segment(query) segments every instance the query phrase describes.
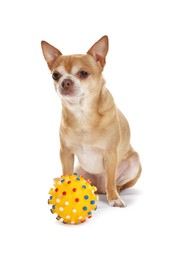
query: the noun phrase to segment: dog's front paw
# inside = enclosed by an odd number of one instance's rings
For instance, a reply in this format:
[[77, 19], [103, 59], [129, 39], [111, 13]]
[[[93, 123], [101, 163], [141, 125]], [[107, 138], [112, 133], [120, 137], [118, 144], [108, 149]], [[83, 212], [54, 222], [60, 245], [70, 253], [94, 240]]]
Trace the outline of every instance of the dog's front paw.
[[126, 207], [127, 205], [124, 200], [120, 199], [122, 198], [116, 198], [118, 199], [111, 200], [109, 201], [109, 205], [113, 207]]

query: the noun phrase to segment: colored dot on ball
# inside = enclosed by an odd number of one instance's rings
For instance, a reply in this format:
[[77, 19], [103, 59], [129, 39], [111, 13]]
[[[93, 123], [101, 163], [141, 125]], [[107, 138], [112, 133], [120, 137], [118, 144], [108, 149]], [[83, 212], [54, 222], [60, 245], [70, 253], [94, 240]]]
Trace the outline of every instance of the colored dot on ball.
[[65, 195], [67, 194], [65, 190], [63, 193], [62, 191], [62, 195], [66, 196]]
[[56, 193], [58, 190], [58, 188], [56, 188], [55, 191]]
[[68, 215], [67, 214], [66, 219], [70, 219], [70, 216]]
[[96, 201], [92, 200], [91, 199], [90, 204], [95, 204], [95, 202]]
[[82, 185], [82, 188], [85, 189], [86, 189], [86, 185]]
[[85, 207], [84, 205], [83, 210], [86, 211], [87, 209], [86, 205]]
[[73, 209], [72, 212], [75, 213], [78, 211], [75, 209]]
[[76, 197], [75, 202], [79, 202], [79, 198], [77, 198]]
[[89, 197], [88, 195], [85, 195], [84, 198], [85, 199], [87, 200]]
[[65, 201], [65, 205], [69, 205], [69, 202]]
[[79, 216], [78, 219], [80, 220], [84, 217], [81, 216]]
[[65, 180], [63, 179], [61, 180], [62, 184]]
[[75, 179], [79, 181], [81, 179], [78, 177]]
[[59, 210], [62, 211], [64, 210], [63, 207], [60, 207]]
[[60, 199], [57, 198], [56, 201], [58, 204], [60, 201]]
[[68, 184], [72, 183], [71, 182], [70, 179], [67, 183]]
[[91, 210], [89, 213], [88, 211], [88, 215], [91, 215], [92, 214]]
[[73, 192], [76, 192], [78, 190], [75, 188], [73, 188]]

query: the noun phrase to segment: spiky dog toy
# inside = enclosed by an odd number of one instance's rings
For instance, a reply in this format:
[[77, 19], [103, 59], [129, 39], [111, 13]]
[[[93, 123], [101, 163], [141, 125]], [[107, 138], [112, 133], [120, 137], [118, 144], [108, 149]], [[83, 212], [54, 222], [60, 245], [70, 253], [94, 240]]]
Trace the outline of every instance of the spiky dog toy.
[[47, 203], [52, 205], [51, 212], [57, 214], [56, 219], [61, 221], [66, 224], [68, 223], [73, 224], [78, 224], [84, 222], [86, 219], [86, 217], [91, 218], [92, 216], [92, 211], [96, 209], [96, 202], [99, 196], [95, 195], [95, 191], [97, 190], [95, 186], [91, 186], [91, 180], [87, 180], [82, 176], [78, 176], [77, 173], [72, 173], [74, 174], [65, 175], [55, 180], [54, 187], [49, 190], [50, 197]]

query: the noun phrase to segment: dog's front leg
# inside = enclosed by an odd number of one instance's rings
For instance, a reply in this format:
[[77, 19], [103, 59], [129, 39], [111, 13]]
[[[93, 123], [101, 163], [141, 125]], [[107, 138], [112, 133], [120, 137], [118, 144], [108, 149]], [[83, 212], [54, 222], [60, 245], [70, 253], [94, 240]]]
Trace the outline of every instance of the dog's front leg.
[[74, 173], [73, 172], [74, 164], [74, 154], [70, 151], [71, 150], [63, 145], [61, 145], [60, 152], [60, 157], [62, 165], [62, 171], [63, 175], [70, 174]]
[[106, 177], [106, 193], [109, 204], [114, 207], [125, 207], [126, 205], [126, 203], [122, 200], [117, 191], [116, 186], [116, 179], [117, 161], [117, 152], [113, 151], [114, 152], [107, 152], [104, 158], [104, 165]]

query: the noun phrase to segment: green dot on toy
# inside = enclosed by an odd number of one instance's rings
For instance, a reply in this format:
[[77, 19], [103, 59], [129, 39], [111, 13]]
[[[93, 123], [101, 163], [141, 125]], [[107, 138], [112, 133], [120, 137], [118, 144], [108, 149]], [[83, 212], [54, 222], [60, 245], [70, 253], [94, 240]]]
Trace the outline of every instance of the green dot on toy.
[[55, 180], [54, 184], [54, 188], [50, 188], [49, 194], [51, 195], [47, 203], [53, 206], [50, 210], [52, 214], [56, 213], [57, 215], [56, 219], [66, 224], [70, 223], [71, 224], [77, 224], [82, 223], [88, 218], [92, 218], [92, 211], [97, 209], [96, 203], [99, 197], [95, 193], [97, 189], [96, 187], [91, 185], [91, 180], [85, 180], [84, 176], [79, 176], [78, 177], [76, 173], [65, 175]]

